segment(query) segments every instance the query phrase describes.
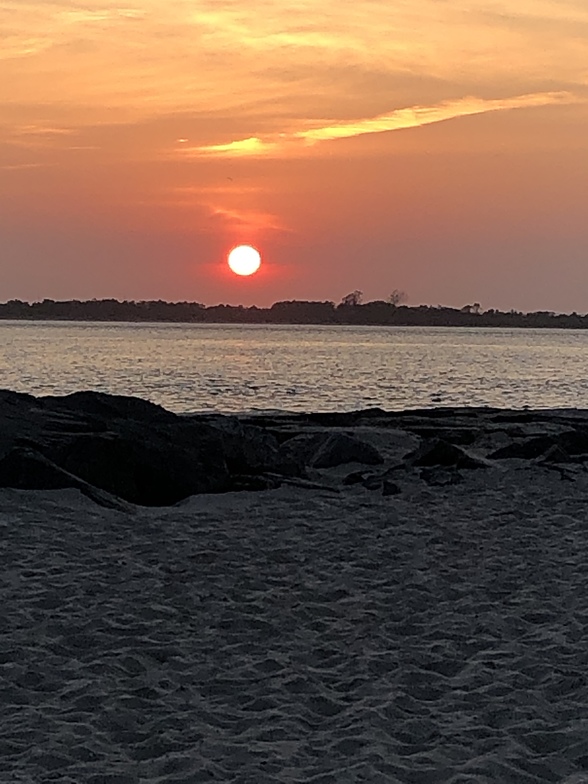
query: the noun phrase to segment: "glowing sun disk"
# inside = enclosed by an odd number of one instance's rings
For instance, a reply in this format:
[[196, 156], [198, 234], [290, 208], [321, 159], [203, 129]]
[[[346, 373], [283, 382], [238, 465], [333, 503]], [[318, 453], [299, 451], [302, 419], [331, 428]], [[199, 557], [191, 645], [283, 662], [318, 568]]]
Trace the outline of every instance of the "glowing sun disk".
[[251, 246], [247, 245], [241, 245], [232, 249], [228, 256], [228, 264], [230, 268], [236, 275], [247, 276], [254, 274], [259, 269], [261, 262], [261, 257], [259, 252]]

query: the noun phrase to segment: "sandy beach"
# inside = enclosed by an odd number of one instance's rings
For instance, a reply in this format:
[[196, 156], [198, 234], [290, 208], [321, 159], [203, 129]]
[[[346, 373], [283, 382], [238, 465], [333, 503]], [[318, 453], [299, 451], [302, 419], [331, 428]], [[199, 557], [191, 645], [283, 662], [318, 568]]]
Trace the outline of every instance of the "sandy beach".
[[588, 782], [588, 568], [588, 474], [582, 469], [570, 474], [513, 460], [506, 469], [462, 471], [461, 482], [430, 485], [410, 473], [397, 479], [399, 492], [386, 496], [359, 483], [341, 484], [341, 467], [313, 472], [315, 489], [285, 484], [275, 490], [196, 495], [168, 508], [104, 508], [77, 490], [0, 490], [2, 636], [0, 651], [0, 779], [17, 784], [193, 784], [201, 782], [350, 784], [357, 782], [392, 784]]

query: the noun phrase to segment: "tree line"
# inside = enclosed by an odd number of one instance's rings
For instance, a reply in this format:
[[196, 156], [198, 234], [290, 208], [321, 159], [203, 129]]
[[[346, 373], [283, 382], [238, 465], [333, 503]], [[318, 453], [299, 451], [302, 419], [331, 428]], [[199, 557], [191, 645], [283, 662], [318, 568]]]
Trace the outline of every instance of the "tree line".
[[364, 302], [360, 291], [345, 296], [337, 305], [331, 301], [280, 301], [267, 308], [222, 304], [209, 306], [196, 302], [167, 302], [162, 300], [134, 301], [110, 299], [74, 300], [57, 301], [50, 299], [30, 303], [15, 299], [0, 304], [0, 320], [15, 320], [129, 322], [221, 323], [262, 324], [417, 326], [566, 328], [588, 328], [588, 315], [560, 314], [549, 311], [522, 312], [514, 310], [506, 311], [491, 309], [483, 311], [478, 302], [458, 308], [425, 305], [413, 306], [403, 305], [404, 293], [395, 291], [385, 300]]

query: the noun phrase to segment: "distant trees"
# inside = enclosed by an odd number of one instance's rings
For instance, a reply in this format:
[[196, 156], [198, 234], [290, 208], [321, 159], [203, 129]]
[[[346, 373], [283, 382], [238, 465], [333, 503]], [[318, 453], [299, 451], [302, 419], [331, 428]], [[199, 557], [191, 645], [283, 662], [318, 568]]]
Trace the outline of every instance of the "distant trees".
[[[363, 292], [360, 290], [354, 290], [342, 298], [340, 305], [344, 307], [357, 307], [363, 303]], [[398, 289], [394, 289], [387, 298], [386, 304], [396, 307], [406, 300], [407, 296], [405, 292]]]
[[466, 305], [461, 308], [459, 312], [470, 314], [479, 315], [481, 308], [480, 303], [475, 303]]
[[407, 297], [406, 293], [398, 289], [394, 289], [389, 296], [387, 300], [387, 303], [395, 307], [406, 301]]
[[363, 292], [359, 290], [355, 290], [348, 294], [343, 297], [340, 304], [345, 307], [347, 306], [352, 307], [358, 306], [362, 303], [363, 297]]
[[269, 311], [272, 322], [283, 323], [307, 324], [320, 323], [329, 323], [335, 321], [335, 306], [333, 302], [329, 301], [281, 301], [273, 304]]
[[238, 324], [327, 324], [395, 326], [514, 327], [588, 329], [588, 315], [555, 313], [551, 311], [522, 312], [514, 309], [508, 312], [491, 309], [482, 312], [479, 303], [468, 304], [460, 308], [422, 305], [409, 307], [400, 304], [405, 294], [395, 289], [387, 300], [363, 301], [363, 292], [356, 290], [345, 296], [338, 305], [331, 301], [287, 301], [277, 302], [269, 308], [249, 307], [222, 304], [208, 306], [195, 302], [93, 300], [83, 301], [76, 300], [60, 301], [49, 299], [32, 303], [16, 300], [0, 303], [0, 319], [48, 321], [52, 320], [114, 322], [233, 323]]

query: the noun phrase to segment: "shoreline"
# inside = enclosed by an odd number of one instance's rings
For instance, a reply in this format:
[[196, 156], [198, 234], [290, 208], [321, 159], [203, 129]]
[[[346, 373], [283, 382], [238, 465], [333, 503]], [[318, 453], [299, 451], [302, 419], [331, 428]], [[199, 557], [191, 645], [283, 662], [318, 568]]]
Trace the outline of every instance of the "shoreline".
[[[104, 319], [92, 317], [84, 318], [56, 317], [10, 317], [0, 315], [0, 323], [48, 324], [113, 325], [136, 325], [152, 326], [157, 325], [211, 327], [225, 326], [239, 328], [247, 327], [300, 328], [341, 328], [408, 329], [507, 330], [541, 331], [552, 330], [584, 332], [588, 327], [588, 315], [573, 317], [573, 314], [555, 314], [556, 323], [535, 323], [531, 320], [514, 323], [509, 321], [497, 322], [492, 320], [484, 322], [483, 318], [477, 317], [475, 321], [468, 321], [464, 323], [447, 323], [440, 321], [425, 322], [399, 321], [390, 322], [364, 321], [343, 322], [297, 321], [248, 321], [212, 319], [206, 321], [169, 319]], [[557, 318], [562, 321], [570, 317], [571, 323], [558, 323]]]
[[377, 407], [347, 412], [278, 412], [229, 415], [215, 413], [177, 414], [140, 398], [85, 391], [63, 396], [38, 397], [0, 390], [0, 486], [21, 489], [56, 489], [73, 487], [106, 504], [127, 503], [150, 506], [169, 506], [196, 494], [275, 488], [288, 483], [330, 484], [337, 489], [356, 481], [388, 493], [405, 481], [423, 481], [429, 485], [462, 482], [467, 471], [502, 472], [517, 466], [538, 471], [548, 469], [569, 477], [586, 473], [588, 464], [588, 409], [503, 409], [491, 407], [445, 407], [386, 411]]

